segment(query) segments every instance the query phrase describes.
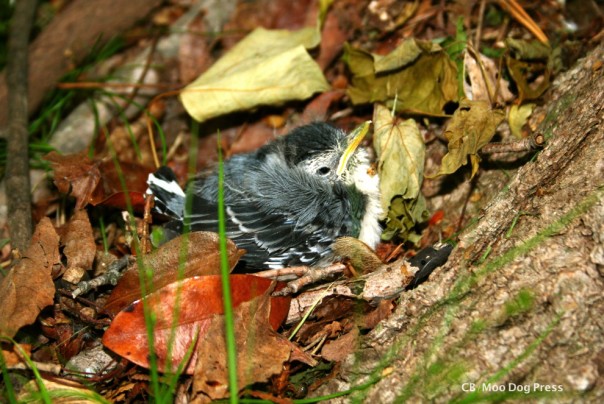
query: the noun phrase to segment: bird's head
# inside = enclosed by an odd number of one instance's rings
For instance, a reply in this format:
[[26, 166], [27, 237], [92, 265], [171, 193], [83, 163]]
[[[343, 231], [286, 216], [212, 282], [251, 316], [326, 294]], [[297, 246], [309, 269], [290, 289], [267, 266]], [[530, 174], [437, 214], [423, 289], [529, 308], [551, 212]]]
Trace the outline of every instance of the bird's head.
[[259, 157], [272, 161], [276, 166], [294, 168], [312, 176], [320, 182], [343, 185], [350, 191], [350, 195], [361, 196], [362, 206], [358, 214], [362, 215], [359, 238], [371, 247], [376, 245], [380, 238], [381, 230], [378, 219], [381, 214], [379, 184], [379, 178], [371, 168], [368, 154], [366, 149], [359, 146], [368, 130], [369, 122], [367, 122], [348, 135], [343, 131], [325, 123], [315, 123], [296, 128], [286, 136], [280, 138], [259, 150]]
[[369, 168], [369, 160], [366, 150], [359, 147], [369, 127], [369, 122], [364, 124], [348, 135], [343, 131], [325, 123], [319, 122], [299, 127], [286, 136], [280, 139], [280, 147], [288, 164], [302, 169], [312, 175], [330, 182], [343, 182], [348, 185], [356, 184], [355, 173], [367, 172]]

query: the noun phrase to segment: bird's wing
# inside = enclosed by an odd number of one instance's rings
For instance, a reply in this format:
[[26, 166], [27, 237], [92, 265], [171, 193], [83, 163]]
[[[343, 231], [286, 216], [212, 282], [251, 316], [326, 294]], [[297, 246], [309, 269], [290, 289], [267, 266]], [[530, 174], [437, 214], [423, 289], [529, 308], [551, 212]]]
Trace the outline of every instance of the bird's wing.
[[147, 193], [154, 195], [154, 211], [175, 219], [181, 218], [183, 213], [185, 194], [177, 181], [175, 174], [170, 168], [164, 166], [159, 168], [156, 172], [149, 174], [147, 182], [149, 187]]
[[[352, 227], [347, 206], [349, 202], [344, 190], [319, 182], [300, 170], [294, 170], [280, 163], [266, 164], [253, 171], [255, 175], [241, 179], [241, 173], [231, 173], [232, 180], [225, 184], [226, 212], [225, 219], [226, 235], [241, 248], [248, 251], [242, 259], [248, 269], [274, 268], [299, 265], [315, 265], [331, 254], [330, 246], [337, 236], [350, 235]], [[185, 214], [185, 195], [180, 187], [174, 188], [176, 183], [171, 172], [158, 171], [149, 178], [149, 186], [155, 196], [157, 210], [173, 218], [165, 227], [175, 234], [181, 233], [188, 228], [193, 231], [218, 231], [218, 210], [216, 200], [217, 179], [212, 177], [194, 185], [195, 191], [191, 196], [191, 214]]]
[[[277, 268], [298, 265], [313, 265], [330, 253], [329, 247], [336, 236], [331, 229], [326, 229], [323, 223], [317, 221], [303, 227], [297, 226], [296, 219], [283, 213], [267, 212], [256, 202], [244, 198], [226, 203], [225, 225], [227, 237], [233, 240], [239, 248], [245, 249], [247, 252], [242, 259], [248, 269]], [[218, 231], [217, 205], [197, 195], [193, 195], [192, 215], [188, 215], [184, 222], [189, 220], [191, 231]]]

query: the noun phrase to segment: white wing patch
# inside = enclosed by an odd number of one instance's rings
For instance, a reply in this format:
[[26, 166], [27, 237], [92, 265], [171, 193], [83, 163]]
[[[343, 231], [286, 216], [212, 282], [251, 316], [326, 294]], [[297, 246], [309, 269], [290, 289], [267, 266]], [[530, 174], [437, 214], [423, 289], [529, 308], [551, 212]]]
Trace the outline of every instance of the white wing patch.
[[[177, 182], [171, 180], [169, 181], [156, 177], [152, 172], [148, 177], [148, 182], [147, 180], [148, 185], [153, 185], [166, 191], [167, 192], [178, 196], [185, 197], [185, 193]], [[147, 194], [152, 194], [151, 190], [147, 188]]]

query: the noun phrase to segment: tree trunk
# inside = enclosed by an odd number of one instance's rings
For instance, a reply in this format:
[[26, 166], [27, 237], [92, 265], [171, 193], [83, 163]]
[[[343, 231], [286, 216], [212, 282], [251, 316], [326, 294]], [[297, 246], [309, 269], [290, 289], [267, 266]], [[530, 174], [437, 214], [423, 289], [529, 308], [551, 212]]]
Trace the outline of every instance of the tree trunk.
[[459, 244], [444, 267], [438, 269], [424, 285], [403, 295], [395, 313], [365, 337], [359, 350], [342, 364], [340, 375], [317, 393], [321, 395], [356, 387], [356, 393], [340, 400], [349, 401], [351, 397], [367, 402], [422, 401], [474, 401], [478, 398], [501, 399], [540, 397], [560, 402], [577, 401], [604, 402], [604, 277], [604, 134], [603, 117], [604, 95], [604, 46], [600, 45], [557, 80], [547, 96], [548, 102], [539, 112], [545, 117], [539, 126], [547, 141], [545, 149], [532, 161], [520, 168], [512, 179], [487, 206], [477, 224], [461, 233]]

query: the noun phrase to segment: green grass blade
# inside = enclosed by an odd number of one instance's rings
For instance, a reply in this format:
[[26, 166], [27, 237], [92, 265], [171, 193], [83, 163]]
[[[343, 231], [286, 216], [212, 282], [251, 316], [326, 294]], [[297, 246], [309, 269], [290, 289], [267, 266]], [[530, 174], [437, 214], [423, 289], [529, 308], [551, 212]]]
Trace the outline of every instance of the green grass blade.
[[218, 209], [219, 231], [220, 246], [221, 268], [224, 309], [225, 328], [227, 355], [227, 362], [229, 386], [230, 398], [231, 403], [238, 403], [237, 356], [235, 339], [234, 320], [229, 273], [229, 267], [227, 251], [227, 245], [225, 215], [224, 190], [224, 168], [221, 144], [221, 135], [218, 131], [218, 157], [219, 161], [218, 172]]
[[9, 403], [16, 403], [17, 401], [13, 385], [10, 379], [8, 370], [4, 359], [4, 355], [0, 354], [0, 365], [2, 372], [4, 383], [4, 388], [6, 391], [6, 398]]

